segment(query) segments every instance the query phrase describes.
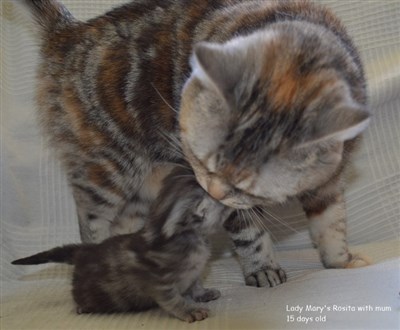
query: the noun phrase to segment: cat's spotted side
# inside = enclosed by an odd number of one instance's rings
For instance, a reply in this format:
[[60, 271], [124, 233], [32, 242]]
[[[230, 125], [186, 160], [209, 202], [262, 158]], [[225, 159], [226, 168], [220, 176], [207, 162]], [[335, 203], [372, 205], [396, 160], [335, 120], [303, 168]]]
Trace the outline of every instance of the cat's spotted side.
[[[41, 26], [42, 45], [37, 98], [45, 130], [58, 151], [65, 167], [77, 206], [82, 240], [86, 242], [99, 242], [112, 235], [134, 231], [142, 225], [151, 202], [157, 194], [160, 180], [168, 171], [168, 164], [187, 159], [194, 170], [198, 182], [213, 197], [228, 206], [239, 209], [250, 209], [260, 204], [281, 203], [292, 197], [299, 198], [310, 220], [311, 236], [319, 248], [325, 267], [346, 267], [364, 262], [353, 258], [347, 248], [342, 174], [358, 136], [367, 126], [369, 119], [366, 103], [365, 79], [357, 51], [341, 23], [329, 10], [306, 1], [174, 0], [137, 0], [86, 22], [76, 21], [59, 2], [27, 0]], [[284, 276], [273, 256], [269, 236], [249, 221], [242, 221], [233, 214], [224, 225], [233, 238], [248, 284], [261, 286], [278, 284], [284, 281]]]

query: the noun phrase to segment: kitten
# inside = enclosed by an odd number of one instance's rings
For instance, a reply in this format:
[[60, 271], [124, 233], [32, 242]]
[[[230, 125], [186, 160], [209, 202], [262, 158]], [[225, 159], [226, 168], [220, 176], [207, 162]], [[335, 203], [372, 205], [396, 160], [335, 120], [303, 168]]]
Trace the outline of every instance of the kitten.
[[[59, 154], [66, 171], [77, 206], [81, 237], [84, 242], [100, 242], [110, 236], [134, 231], [143, 224], [151, 204], [168, 169], [167, 164], [188, 160], [201, 186], [213, 197], [229, 207], [243, 210], [296, 198], [300, 200], [309, 220], [312, 240], [318, 247], [323, 264], [327, 267], [348, 267], [366, 265], [365, 261], [351, 255], [347, 248], [344, 193], [342, 175], [359, 135], [366, 128], [369, 121], [364, 73], [357, 51], [341, 22], [327, 9], [307, 1], [227, 0], [136, 0], [86, 22], [77, 21], [60, 2], [49, 0], [25, 0], [33, 12], [39, 25], [42, 42], [38, 77], [37, 100], [45, 132]], [[273, 286], [285, 282], [285, 275], [274, 258], [270, 236], [249, 219], [242, 222], [236, 212], [224, 223], [231, 236], [248, 285]]]
[[157, 305], [181, 320], [191, 322], [205, 319], [208, 315], [208, 310], [184, 298], [186, 294], [196, 302], [205, 302], [220, 298], [220, 292], [215, 289], [206, 289], [202, 287], [200, 277], [210, 253], [207, 238], [231, 211], [226, 207], [214, 200], [198, 185], [192, 172], [178, 167], [165, 179], [160, 194], [152, 206], [149, 217], [144, 228], [137, 233], [115, 236], [97, 244], [81, 244], [64, 246], [11, 262], [17, 265], [28, 265], [55, 262], [68, 263], [74, 265], [72, 294], [77, 305], [77, 313], [106, 313], [144, 310]]

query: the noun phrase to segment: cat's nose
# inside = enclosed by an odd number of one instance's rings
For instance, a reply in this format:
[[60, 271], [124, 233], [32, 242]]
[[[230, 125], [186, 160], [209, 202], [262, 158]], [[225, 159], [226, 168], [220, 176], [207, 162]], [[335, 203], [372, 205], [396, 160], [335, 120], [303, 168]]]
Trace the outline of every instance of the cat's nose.
[[212, 178], [211, 177], [207, 184], [207, 191], [214, 199], [218, 200], [222, 200], [227, 197], [230, 191], [230, 189], [228, 185], [222, 182], [219, 178], [215, 177]]

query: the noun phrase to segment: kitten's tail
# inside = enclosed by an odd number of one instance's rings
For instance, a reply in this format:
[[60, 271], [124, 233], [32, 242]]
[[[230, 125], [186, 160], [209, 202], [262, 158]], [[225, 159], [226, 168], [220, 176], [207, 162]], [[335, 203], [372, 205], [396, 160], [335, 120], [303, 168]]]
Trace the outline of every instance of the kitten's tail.
[[83, 246], [75, 244], [70, 244], [72, 245], [67, 245], [59, 247], [46, 251], [27, 257], [15, 260], [10, 263], [17, 265], [33, 265], [47, 263], [52, 262], [59, 263], [63, 263], [74, 264], [74, 257], [76, 253]]
[[66, 9], [66, 7], [56, 0], [21, 0], [30, 10], [33, 14], [36, 21], [41, 27], [43, 32], [50, 32], [63, 27], [70, 24], [75, 20], [71, 13]]

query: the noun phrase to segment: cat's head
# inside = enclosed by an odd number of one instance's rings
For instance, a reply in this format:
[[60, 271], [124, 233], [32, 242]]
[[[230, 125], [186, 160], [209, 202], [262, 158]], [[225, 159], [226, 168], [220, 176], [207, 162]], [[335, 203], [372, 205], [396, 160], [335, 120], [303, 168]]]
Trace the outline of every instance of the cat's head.
[[193, 168], [199, 183], [212, 196], [226, 205], [236, 208], [248, 208], [257, 204], [280, 202], [323, 184], [337, 171], [342, 161], [344, 141], [352, 139], [365, 129], [369, 120], [369, 113], [354, 98], [354, 94], [365, 86], [361, 80], [358, 87], [350, 85], [347, 77], [362, 79], [362, 75], [344, 50], [331, 45], [333, 36], [316, 36], [312, 33], [301, 35], [282, 29], [275, 31], [259, 32], [249, 36], [237, 38], [224, 44], [202, 43], [196, 45], [192, 59], [193, 72], [182, 92], [180, 116], [181, 137], [184, 153]]

